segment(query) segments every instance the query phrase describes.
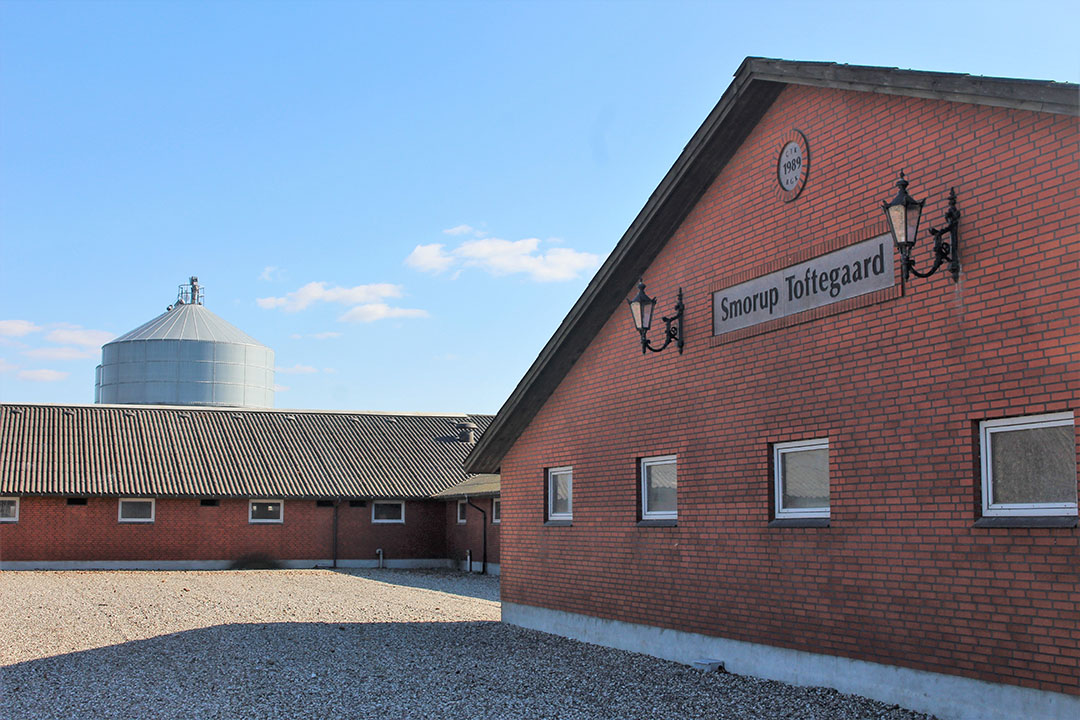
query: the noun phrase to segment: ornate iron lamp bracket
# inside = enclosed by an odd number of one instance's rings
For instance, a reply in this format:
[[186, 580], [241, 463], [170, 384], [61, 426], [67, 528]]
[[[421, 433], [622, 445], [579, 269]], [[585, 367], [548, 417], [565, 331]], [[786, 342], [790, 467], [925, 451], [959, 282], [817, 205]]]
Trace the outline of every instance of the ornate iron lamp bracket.
[[642, 351], [644, 355], [646, 351], [659, 352], [667, 348], [674, 340], [681, 355], [683, 353], [684, 339], [681, 330], [682, 326], [684, 307], [681, 286], [678, 292], [677, 300], [674, 310], [674, 315], [661, 317], [665, 325], [664, 335], [665, 339], [664, 343], [658, 347], [654, 347], [647, 338], [647, 328], [639, 328], [642, 344]]
[[[960, 213], [956, 206], [956, 197], [955, 188], [950, 189], [948, 208], [945, 214], [946, 225], [940, 229], [930, 228], [930, 232], [934, 238], [934, 263], [927, 272], [919, 272], [910, 256], [913, 245], [902, 249], [902, 264], [903, 278], [907, 280], [909, 272], [919, 278], [927, 278], [934, 274], [944, 262], [949, 261], [949, 268], [954, 281], [958, 280], [960, 269], [958, 239], [958, 224]], [[949, 237], [948, 241], [942, 239], [945, 234]]]

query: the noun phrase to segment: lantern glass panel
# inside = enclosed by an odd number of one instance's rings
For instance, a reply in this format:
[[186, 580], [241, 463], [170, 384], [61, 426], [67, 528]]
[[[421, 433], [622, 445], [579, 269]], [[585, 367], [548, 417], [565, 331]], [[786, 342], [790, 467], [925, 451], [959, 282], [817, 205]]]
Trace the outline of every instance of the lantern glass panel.
[[655, 300], [649, 300], [640, 304], [640, 316], [636, 320], [638, 328], [648, 330], [651, 326], [653, 311], [655, 304]]
[[914, 244], [916, 240], [923, 203], [912, 201], [906, 208], [906, 222], [907, 242]]
[[640, 291], [637, 296], [630, 301], [629, 304], [635, 328], [639, 330], [648, 330], [651, 326], [653, 311], [655, 304], [655, 300], [649, 297]]
[[898, 247], [903, 247], [907, 242], [906, 215], [904, 205], [894, 205], [887, 208], [887, 216], [894, 239]]

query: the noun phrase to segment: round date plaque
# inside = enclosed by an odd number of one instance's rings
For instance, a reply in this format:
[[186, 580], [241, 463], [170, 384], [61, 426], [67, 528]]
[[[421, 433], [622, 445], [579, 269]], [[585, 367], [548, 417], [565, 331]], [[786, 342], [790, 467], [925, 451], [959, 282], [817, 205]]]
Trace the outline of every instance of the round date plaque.
[[805, 185], [809, 169], [809, 148], [805, 137], [799, 130], [793, 130], [783, 138], [777, 164], [778, 193], [781, 200], [789, 202], [797, 198]]

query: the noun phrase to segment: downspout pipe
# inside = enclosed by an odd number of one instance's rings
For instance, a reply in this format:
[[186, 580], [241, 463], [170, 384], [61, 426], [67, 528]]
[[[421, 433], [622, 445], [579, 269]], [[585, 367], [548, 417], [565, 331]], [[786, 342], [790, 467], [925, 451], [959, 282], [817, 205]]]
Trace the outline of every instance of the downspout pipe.
[[339, 516], [339, 506], [342, 498], [335, 498], [334, 502], [333, 521], [332, 554], [332, 567], [336, 569], [338, 566], [338, 538]]
[[488, 531], [487, 520], [487, 515], [486, 511], [472, 502], [470, 498], [466, 495], [465, 500], [467, 505], [472, 507], [479, 511], [483, 516], [482, 525], [482, 569], [481, 574], [487, 574], [487, 535]]

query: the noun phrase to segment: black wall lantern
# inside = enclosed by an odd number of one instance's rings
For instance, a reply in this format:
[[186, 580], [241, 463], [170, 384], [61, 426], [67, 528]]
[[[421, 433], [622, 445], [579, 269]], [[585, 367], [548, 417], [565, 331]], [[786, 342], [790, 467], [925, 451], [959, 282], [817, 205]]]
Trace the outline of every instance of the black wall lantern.
[[641, 336], [642, 354], [648, 351], [659, 352], [665, 349], [674, 339], [681, 355], [683, 351], [684, 340], [681, 330], [684, 308], [681, 286], [679, 290], [674, 315], [670, 317], [662, 317], [665, 327], [665, 340], [662, 346], [653, 347], [647, 338], [647, 334], [651, 326], [656, 299], [648, 296], [645, 292], [645, 282], [639, 281], [637, 294], [628, 301], [634, 324]]
[[[892, 236], [901, 255], [902, 277], [906, 281], [910, 273], [921, 278], [930, 277], [944, 262], [949, 261], [949, 267], [954, 280], [958, 279], [960, 268], [958, 254], [958, 223], [960, 214], [956, 207], [956, 198], [955, 187], [950, 190], [948, 209], [945, 214], [946, 226], [940, 229], [930, 228], [930, 232], [934, 237], [934, 263], [926, 273], [917, 270], [911, 257], [912, 250], [916, 242], [919, 224], [924, 202], [915, 200], [907, 192], [908, 182], [901, 171], [896, 186], [899, 190], [892, 202], [882, 202], [882, 208], [887, 218]], [[947, 243], [941, 238], [947, 233], [950, 239]]]

